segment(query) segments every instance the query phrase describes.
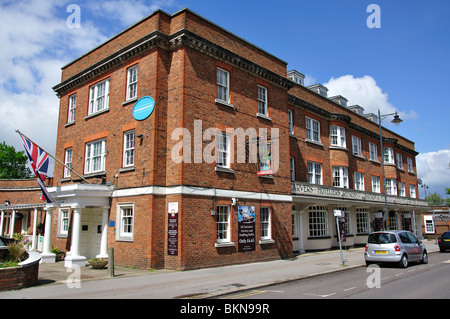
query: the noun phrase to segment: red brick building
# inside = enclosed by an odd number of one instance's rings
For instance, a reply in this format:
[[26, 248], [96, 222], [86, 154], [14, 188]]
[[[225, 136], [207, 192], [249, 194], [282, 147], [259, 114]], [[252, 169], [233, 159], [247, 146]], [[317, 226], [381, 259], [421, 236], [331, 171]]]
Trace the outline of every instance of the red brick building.
[[[149, 268], [190, 269], [292, 257], [294, 251], [328, 249], [336, 245], [333, 228], [333, 210], [339, 208], [346, 211], [347, 225], [355, 224], [348, 237], [351, 245], [359, 245], [372, 227], [373, 218], [384, 206], [379, 147], [376, 123], [338, 103], [346, 98], [330, 99], [320, 94], [325, 88], [318, 86], [307, 88], [294, 81], [300, 72], [287, 72], [287, 63], [185, 8], [172, 15], [157, 11], [86, 54], [63, 67], [61, 83], [54, 87], [60, 101], [56, 158], [63, 159], [72, 170], [56, 165], [53, 187], [49, 190], [57, 203], [48, 206], [48, 221], [53, 223], [51, 245], [67, 250], [66, 264], [69, 268], [95, 256], [107, 257], [108, 247], [114, 247], [116, 264]], [[417, 198], [414, 143], [383, 128], [388, 160], [394, 155], [406, 166], [386, 164], [386, 173], [390, 186], [389, 207], [401, 223], [425, 205]], [[378, 190], [372, 189], [372, 181], [372, 176], [379, 178]], [[48, 240], [44, 254], [50, 257]], [[398, 183], [403, 189], [398, 193]]]

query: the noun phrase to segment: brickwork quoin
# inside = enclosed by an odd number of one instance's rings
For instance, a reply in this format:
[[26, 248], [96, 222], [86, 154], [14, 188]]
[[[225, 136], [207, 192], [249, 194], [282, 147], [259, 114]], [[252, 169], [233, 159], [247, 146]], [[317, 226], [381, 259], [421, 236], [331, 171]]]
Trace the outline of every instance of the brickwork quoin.
[[[218, 152], [226, 150], [229, 161], [226, 163], [218, 163], [228, 165], [234, 163], [244, 163], [266, 165], [270, 166], [272, 173], [276, 173], [279, 168], [279, 128], [257, 128], [250, 127], [246, 129], [240, 128], [226, 128], [224, 132], [218, 128], [212, 127], [203, 130], [203, 124], [201, 120], [194, 120], [193, 134], [189, 129], [183, 127], [174, 129], [171, 134], [171, 140], [179, 142], [172, 148], [171, 157], [172, 161], [177, 164], [182, 163], [206, 163], [211, 164], [217, 162], [218, 158]], [[220, 141], [218, 137], [221, 134], [226, 134], [226, 142]], [[205, 141], [210, 141], [204, 148], [203, 145]], [[233, 155], [236, 149], [236, 156]], [[266, 161], [270, 161], [269, 165]]]

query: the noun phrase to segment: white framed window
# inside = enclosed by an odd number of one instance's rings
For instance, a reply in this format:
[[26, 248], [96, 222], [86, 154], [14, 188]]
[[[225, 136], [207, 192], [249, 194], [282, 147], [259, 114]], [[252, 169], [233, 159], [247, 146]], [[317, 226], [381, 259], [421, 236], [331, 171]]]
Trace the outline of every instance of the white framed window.
[[131, 100], [129, 99], [137, 98], [138, 78], [138, 65], [135, 65], [127, 69], [127, 93], [126, 100]]
[[217, 100], [222, 102], [229, 103], [230, 97], [230, 73], [227, 71], [220, 68], [217, 68]]
[[123, 167], [130, 167], [134, 166], [135, 148], [135, 132], [136, 131], [132, 130], [124, 133], [124, 141], [123, 162]]
[[373, 143], [369, 142], [369, 152], [370, 160], [378, 162], [377, 145]]
[[396, 162], [397, 168], [403, 170], [403, 161], [402, 154], [398, 153], [396, 153]]
[[295, 159], [294, 157], [290, 157], [290, 171], [291, 181], [294, 182], [295, 180]]
[[289, 109], [288, 110], [288, 120], [289, 130], [289, 134], [292, 135], [294, 134], [294, 130], [293, 115], [293, 111]]
[[408, 171], [410, 173], [414, 173], [414, 170], [413, 159], [409, 157], [407, 157], [407, 161]]
[[398, 218], [397, 213], [395, 211], [391, 211], [390, 213], [389, 211], [389, 229], [392, 230], [398, 230]]
[[365, 190], [364, 183], [364, 174], [359, 172], [354, 172], [354, 189], [357, 190], [363, 191]]
[[353, 155], [362, 156], [362, 147], [361, 138], [360, 138], [356, 136], [352, 136], [352, 149]]
[[86, 144], [85, 167], [85, 174], [100, 172], [105, 171], [106, 153], [106, 138], [101, 140], [97, 140]]
[[307, 117], [305, 117], [306, 136], [306, 140], [307, 140], [319, 143], [321, 142], [320, 137], [320, 122], [311, 118]]
[[384, 162], [388, 164], [395, 164], [394, 157], [394, 149], [391, 147], [384, 147]]
[[260, 114], [267, 117], [268, 115], [268, 101], [267, 88], [266, 88], [262, 86], [258, 85], [257, 89], [258, 93], [258, 99], [257, 97], [258, 103], [258, 114]]
[[347, 235], [352, 234], [351, 219], [350, 211], [348, 207], [336, 207], [337, 210], [342, 210], [340, 211], [344, 212], [345, 222], [345, 230]]
[[425, 233], [429, 233], [433, 234], [435, 231], [434, 227], [434, 223], [432, 215], [424, 215], [425, 229]]
[[65, 150], [65, 163], [64, 172], [63, 174], [64, 178], [68, 178], [71, 177], [71, 170], [68, 168], [72, 168], [72, 148], [69, 148]]
[[330, 142], [332, 146], [334, 146], [346, 148], [346, 141], [345, 128], [340, 126], [332, 125], [330, 127]]
[[371, 178], [372, 184], [372, 192], [377, 193], [381, 193], [380, 184], [380, 177], [376, 176], [372, 176]]
[[308, 183], [320, 185], [322, 185], [322, 164], [308, 161], [307, 165], [308, 167]]
[[368, 210], [365, 208], [358, 208], [357, 207], [356, 212], [357, 233], [358, 234], [368, 234], [370, 231], [370, 219]]
[[109, 78], [91, 86], [90, 91], [89, 108], [88, 115], [94, 114], [101, 111], [105, 110], [109, 108], [109, 100], [110, 82]]
[[387, 178], [386, 181], [386, 194], [391, 195], [397, 195], [397, 184], [396, 179], [391, 179]]
[[321, 237], [329, 235], [328, 230], [328, 212], [325, 206], [309, 206], [309, 236], [314, 237]]
[[406, 197], [404, 196], [406, 196], [405, 183], [403, 182], [398, 182], [398, 196]]
[[230, 242], [230, 206], [219, 205], [218, 207], [217, 205], [217, 214], [216, 212], [217, 220], [217, 243], [221, 243]]
[[348, 168], [346, 167], [338, 166], [334, 166], [332, 167], [333, 179], [333, 185], [334, 187], [345, 188], [349, 188], [348, 181]]
[[230, 168], [230, 162], [229, 141], [229, 134], [222, 132], [217, 132], [216, 139], [217, 164], [217, 167], [228, 168]]
[[127, 203], [125, 204], [118, 204], [117, 209], [118, 213], [117, 214], [117, 229], [118, 229], [117, 233], [116, 240], [125, 241], [132, 241], [134, 237], [134, 225], [135, 219], [134, 204]]
[[271, 212], [270, 207], [261, 207], [260, 210], [260, 216], [261, 240], [267, 240], [271, 239]]
[[413, 198], [417, 198], [416, 193], [416, 189], [415, 185], [411, 184], [410, 187], [410, 197]]
[[68, 115], [68, 119], [67, 123], [71, 123], [75, 122], [75, 118], [76, 100], [77, 96], [78, 95], [74, 94], [70, 96], [69, 97]]
[[70, 210], [68, 209], [62, 209], [60, 210], [59, 219], [59, 224], [58, 235], [61, 236], [66, 236], [68, 235], [69, 227], [69, 219], [70, 213], [69, 215]]

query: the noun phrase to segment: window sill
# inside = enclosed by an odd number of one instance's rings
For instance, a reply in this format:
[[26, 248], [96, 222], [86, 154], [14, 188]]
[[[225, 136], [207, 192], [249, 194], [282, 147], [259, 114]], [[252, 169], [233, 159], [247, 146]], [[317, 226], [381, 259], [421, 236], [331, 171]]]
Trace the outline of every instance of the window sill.
[[268, 116], [261, 113], [257, 113], [256, 116], [267, 120], [272, 121], [271, 117]]
[[104, 109], [100, 111], [90, 114], [83, 118], [86, 120], [90, 119], [91, 118], [95, 117], [104, 113], [108, 113], [110, 110], [111, 109], [108, 108]]
[[337, 150], [348, 151], [349, 151], [346, 147], [334, 145], [330, 145], [329, 149]]
[[261, 239], [259, 242], [260, 245], [269, 244], [273, 244], [276, 242], [272, 239]]
[[136, 97], [131, 99], [130, 99], [123, 102], [122, 101], [122, 106], [125, 106], [131, 103], [138, 101], [138, 97]]
[[365, 160], [364, 161], [366, 160], [362, 155], [358, 154], [352, 154], [352, 155], [361, 160]]
[[235, 245], [235, 243], [233, 242], [222, 242], [220, 243], [215, 243], [215, 247], [217, 248], [226, 247], [234, 247]]
[[223, 172], [227, 173], [234, 174], [234, 170], [229, 168], [222, 167], [216, 166], [215, 169], [216, 172]]
[[106, 171], [98, 171], [100, 172], [96, 172], [84, 174], [81, 176], [84, 178], [96, 177], [99, 178], [107, 176], [106, 175]]
[[215, 99], [215, 103], [221, 105], [226, 106], [233, 109], [237, 109], [236, 108], [234, 105], [227, 102], [219, 99]]
[[323, 147], [325, 146], [320, 142], [314, 141], [315, 140], [305, 139], [306, 142], [309, 143]]
[[75, 121], [73, 121], [68, 123], [67, 123], [63, 126], [68, 127], [69, 127], [75, 124]]
[[124, 167], [119, 169], [118, 172], [121, 173], [132, 171], [135, 171], [135, 167], [133, 166], [129, 167]]

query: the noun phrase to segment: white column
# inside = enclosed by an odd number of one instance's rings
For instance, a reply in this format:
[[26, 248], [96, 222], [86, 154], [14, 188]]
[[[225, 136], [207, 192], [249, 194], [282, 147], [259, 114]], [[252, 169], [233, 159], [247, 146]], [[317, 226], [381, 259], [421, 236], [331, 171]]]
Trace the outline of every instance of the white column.
[[108, 222], [109, 208], [103, 208], [102, 219], [102, 230], [101, 237], [100, 250], [100, 254], [95, 257], [99, 258], [108, 258], [107, 248]]
[[37, 247], [37, 212], [38, 212], [37, 208], [34, 208], [33, 228], [32, 243], [31, 249], [36, 251]]
[[55, 257], [56, 257], [54, 253], [51, 253], [51, 244], [52, 218], [52, 214], [55, 207], [46, 207], [45, 225], [44, 236], [43, 251], [41, 254], [41, 259], [40, 263], [55, 263]]
[[86, 263], [86, 257], [80, 255], [79, 249], [80, 245], [81, 223], [81, 219], [82, 209], [78, 207], [73, 208], [72, 231], [71, 248], [71, 254], [65, 258], [65, 267], [70, 268], [84, 267]]
[[1, 211], [0, 220], [0, 236], [3, 236], [4, 219], [4, 211]]
[[14, 233], [15, 221], [15, 210], [12, 210], [10, 220], [10, 228], [9, 233], [10, 231], [9, 237], [12, 238]]

